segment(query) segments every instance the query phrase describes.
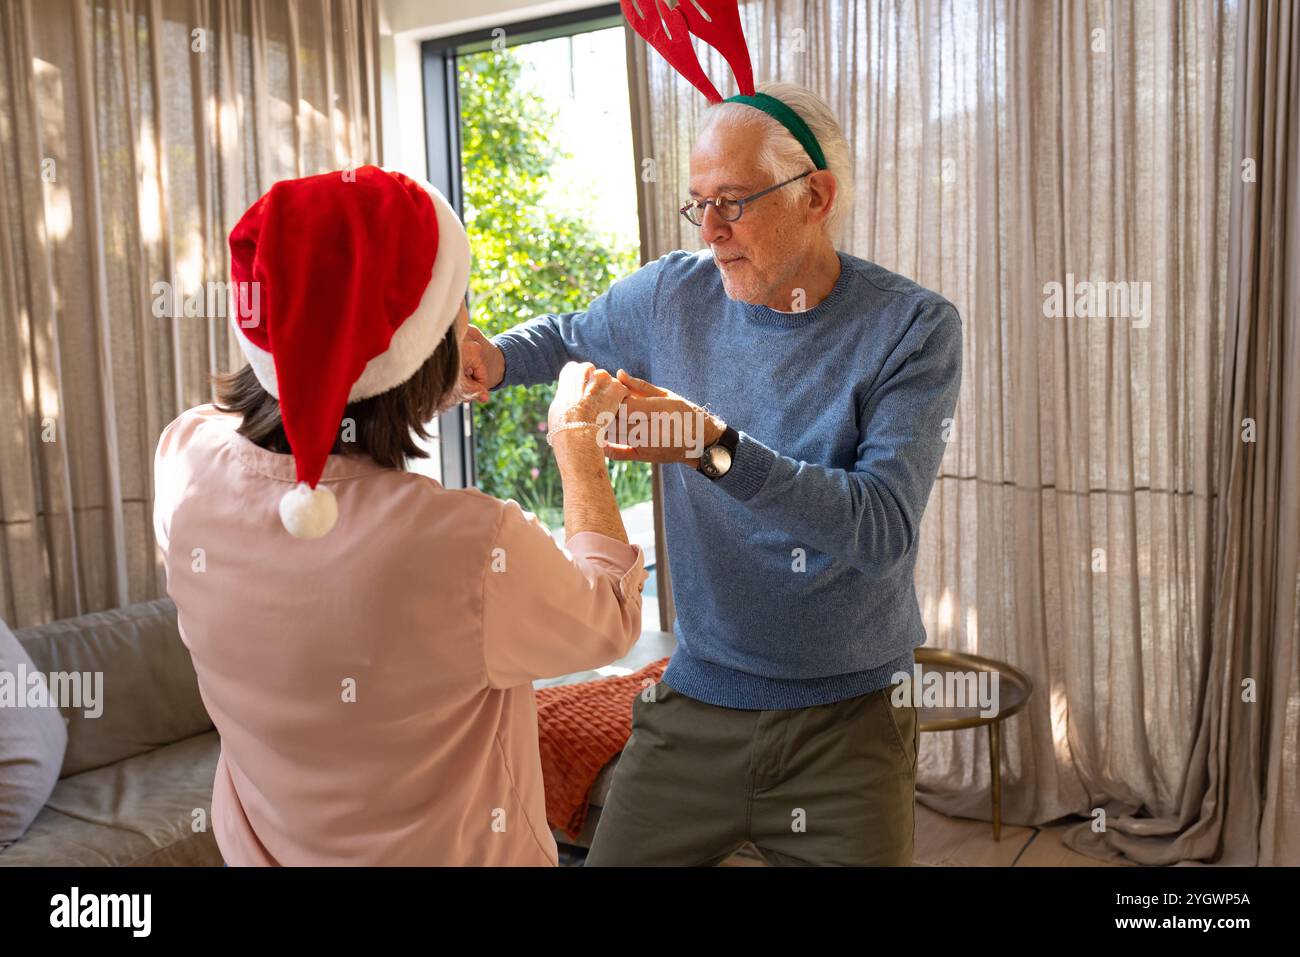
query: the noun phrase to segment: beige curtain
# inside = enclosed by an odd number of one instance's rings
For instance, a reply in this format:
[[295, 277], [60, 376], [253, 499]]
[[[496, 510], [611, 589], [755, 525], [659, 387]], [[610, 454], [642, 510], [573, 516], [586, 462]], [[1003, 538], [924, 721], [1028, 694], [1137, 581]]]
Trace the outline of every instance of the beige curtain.
[[182, 409], [210, 400], [208, 375], [240, 364], [224, 318], [154, 316], [159, 282], [169, 283], [180, 299], [228, 277], [226, 235], [248, 205], [277, 180], [379, 160], [377, 0], [6, 0], [0, 9], [0, 422], [0, 616], [16, 627], [155, 597], [164, 590], [150, 529], [152, 453], [162, 428]]
[[[1283, 203], [1295, 203], [1294, 112], [1294, 43], [1261, 28], [1274, 50], [1240, 53], [1233, 0], [1119, 2], [974, 0], [755, 0], [741, 4], [757, 78], [801, 82], [824, 95], [843, 122], [855, 156], [857, 204], [839, 247], [898, 271], [952, 299], [965, 319], [963, 387], [950, 444], [925, 519], [916, 583], [931, 644], [1004, 659], [1029, 672], [1037, 686], [1029, 707], [1004, 727], [1004, 819], [1034, 825], [1078, 813], [1089, 820], [1069, 837], [1076, 849], [1148, 862], [1221, 857], [1214, 838], [1165, 847], [1121, 836], [1222, 829], [1224, 803], [1208, 790], [1231, 750], [1246, 750], [1233, 803], [1268, 802], [1267, 841], [1296, 863], [1296, 439], [1278, 434], [1295, 416], [1296, 341], [1294, 240], [1285, 266], [1278, 241]], [[642, 200], [649, 254], [699, 246], [698, 235], [675, 212], [686, 192], [687, 156], [704, 100], [637, 39], [630, 42], [633, 106], [643, 173]], [[946, 814], [987, 820], [990, 770], [983, 731], [926, 735], [918, 787], [920, 801]], [[1261, 136], [1255, 203], [1268, 193], [1267, 227], [1240, 225], [1242, 203], [1228, 211], [1242, 156], [1233, 144], [1234, 82], [1242, 55], [1293, 64], [1251, 101]], [[1053, 313], [1050, 283], [1117, 284], [1142, 296], [1124, 303], [1116, 286], [1083, 286], [1115, 295], [1099, 317]], [[1260, 703], [1224, 714], [1239, 673], [1258, 679]], [[1243, 450], [1237, 408], [1260, 410], [1260, 443]], [[722, 59], [700, 45], [705, 68], [726, 94], [736, 91]], [[1259, 808], [1229, 836], [1253, 860]], [[1256, 250], [1228, 272], [1230, 237]], [[1097, 809], [1106, 811], [1106, 833], [1091, 832]], [[1276, 591], [1256, 585], [1264, 562]]]
[[1300, 309], [1300, 5], [1287, 0], [1242, 0], [1237, 13], [1230, 214], [1227, 226], [1226, 333], [1218, 388], [1221, 448], [1218, 464], [1214, 560], [1209, 592], [1212, 609], [1192, 758], [1177, 803], [1160, 814], [1115, 819], [1103, 834], [1081, 826], [1073, 836], [1078, 846], [1160, 864], [1192, 859], [1235, 865], [1300, 864], [1300, 487]]

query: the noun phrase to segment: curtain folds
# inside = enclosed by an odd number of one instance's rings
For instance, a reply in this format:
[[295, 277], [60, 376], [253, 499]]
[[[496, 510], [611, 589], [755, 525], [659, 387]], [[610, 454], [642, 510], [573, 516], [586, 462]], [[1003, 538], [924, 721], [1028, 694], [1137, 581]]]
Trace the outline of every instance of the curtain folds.
[[[14, 0], [0, 4], [0, 419], [0, 615], [15, 628], [159, 596], [165, 585], [155, 559], [150, 513], [152, 453], [161, 430], [181, 409], [210, 400], [208, 374], [238, 366], [238, 351], [224, 319], [183, 314], [186, 297], [228, 280], [226, 235], [248, 205], [278, 179], [378, 161], [378, 0]], [[155, 310], [161, 282], [177, 295]]]

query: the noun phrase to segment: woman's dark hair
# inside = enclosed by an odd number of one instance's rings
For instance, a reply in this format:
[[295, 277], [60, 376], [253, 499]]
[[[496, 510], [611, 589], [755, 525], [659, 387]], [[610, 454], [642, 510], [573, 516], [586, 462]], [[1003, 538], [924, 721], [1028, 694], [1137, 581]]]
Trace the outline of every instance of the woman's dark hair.
[[[416, 444], [415, 438], [431, 438], [424, 427], [447, 405], [460, 384], [460, 357], [455, 324], [433, 353], [406, 382], [388, 391], [347, 405], [331, 454], [367, 455], [382, 467], [402, 468], [406, 458], [426, 458], [428, 453]], [[276, 453], [292, 452], [283, 428], [278, 400], [263, 389], [250, 366], [246, 365], [238, 372], [213, 375], [218, 410], [243, 416], [238, 432], [260, 447]], [[348, 419], [354, 424], [354, 434], [343, 440]]]

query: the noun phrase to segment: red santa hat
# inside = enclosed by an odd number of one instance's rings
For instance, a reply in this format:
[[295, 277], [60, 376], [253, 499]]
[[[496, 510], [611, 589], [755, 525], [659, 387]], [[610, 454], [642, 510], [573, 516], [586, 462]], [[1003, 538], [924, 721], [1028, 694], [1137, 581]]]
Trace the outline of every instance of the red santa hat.
[[317, 485], [340, 428], [346, 404], [387, 392], [407, 381], [434, 352], [457, 317], [467, 289], [470, 255], [465, 229], [444, 197], [432, 186], [397, 172], [368, 166], [277, 183], [246, 212], [229, 236], [232, 279], [238, 299], [229, 314], [241, 347], [263, 389], [279, 400], [282, 422], [295, 462], [297, 483], [280, 501], [282, 525], [297, 538], [313, 539], [330, 532], [337, 519], [337, 502], [327, 487]]

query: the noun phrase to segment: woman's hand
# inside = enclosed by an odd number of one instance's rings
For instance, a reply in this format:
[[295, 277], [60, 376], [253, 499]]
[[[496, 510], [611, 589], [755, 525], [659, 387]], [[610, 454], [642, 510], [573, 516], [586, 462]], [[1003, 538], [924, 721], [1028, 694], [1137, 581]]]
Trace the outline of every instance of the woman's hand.
[[[605, 413], [614, 414], [629, 390], [603, 370], [598, 370], [590, 363], [570, 362], [561, 370], [554, 399], [549, 410], [548, 429], [562, 483], [566, 534], [569, 538], [583, 531], [596, 532], [623, 542], [628, 540], [612, 487], [603, 452], [597, 443], [597, 435], [606, 423], [602, 419]], [[583, 428], [565, 428], [583, 422]]]
[[[619, 406], [628, 394], [628, 388], [616, 380], [605, 370], [595, 368], [591, 362], [568, 362], [559, 374], [555, 396], [549, 410], [548, 429], [554, 432], [560, 426], [573, 423], [592, 423], [603, 425], [602, 413], [616, 414]], [[591, 430], [564, 430], [569, 431], [595, 431]]]

